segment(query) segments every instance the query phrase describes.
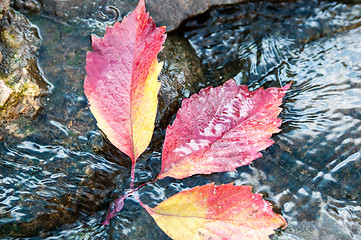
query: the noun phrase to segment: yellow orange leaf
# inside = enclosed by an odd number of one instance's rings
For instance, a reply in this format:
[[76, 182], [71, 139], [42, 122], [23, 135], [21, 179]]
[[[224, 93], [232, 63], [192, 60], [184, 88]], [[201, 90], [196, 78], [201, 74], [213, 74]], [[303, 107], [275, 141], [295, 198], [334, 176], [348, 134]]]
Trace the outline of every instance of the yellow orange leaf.
[[164, 201], [154, 208], [151, 208], [143, 204], [145, 208], [164, 232], [173, 239], [178, 240], [190, 239], [195, 240], [232, 239], [236, 240], [243, 239], [269, 239], [268, 236], [274, 233], [274, 229], [287, 226], [286, 220], [281, 216], [273, 212], [272, 208], [268, 202], [262, 199], [261, 195], [252, 193], [250, 187], [246, 186], [235, 186], [231, 184], [216, 186], [212, 183], [204, 186], [196, 187], [190, 190], [181, 192]]
[[98, 126], [105, 134], [112, 144], [131, 158], [133, 163], [146, 148], [150, 141], [153, 133], [158, 101], [157, 96], [160, 86], [157, 80], [163, 64], [157, 62], [157, 54], [161, 49], [166, 37], [165, 32], [165, 27], [156, 27], [154, 22], [145, 11], [145, 5], [144, 0], [140, 0], [137, 8], [120, 22], [116, 22], [113, 28], [108, 28], [103, 38], [92, 37], [93, 52], [88, 52], [86, 60], [86, 70], [87, 74], [84, 84], [85, 93], [90, 104], [90, 109], [97, 121]]

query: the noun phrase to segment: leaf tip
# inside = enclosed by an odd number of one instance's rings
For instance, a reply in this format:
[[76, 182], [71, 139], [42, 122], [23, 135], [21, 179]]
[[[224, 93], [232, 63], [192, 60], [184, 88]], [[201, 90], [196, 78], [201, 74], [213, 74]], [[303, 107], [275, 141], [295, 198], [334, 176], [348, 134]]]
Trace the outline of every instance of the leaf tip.
[[[164, 32], [166, 32], [166, 26], [160, 26], [159, 28]], [[168, 37], [167, 36], [167, 34], [164, 34], [164, 38]]]
[[139, 7], [139, 11], [140, 10], [144, 9], [144, 13], [145, 11], [145, 0], [139, 0], [138, 4], [136, 8], [137, 10]]
[[286, 84], [283, 88], [284, 91], [290, 90], [289, 89], [291, 86], [293, 82], [291, 81], [290, 83]]

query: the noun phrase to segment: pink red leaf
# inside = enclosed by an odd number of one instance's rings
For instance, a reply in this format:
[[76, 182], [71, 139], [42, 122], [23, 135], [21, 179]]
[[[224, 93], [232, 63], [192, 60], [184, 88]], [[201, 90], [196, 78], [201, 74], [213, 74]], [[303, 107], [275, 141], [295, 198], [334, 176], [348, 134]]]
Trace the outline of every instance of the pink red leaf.
[[173, 124], [167, 128], [162, 157], [162, 167], [158, 178], [171, 177], [181, 179], [196, 174], [207, 174], [216, 172], [233, 171], [240, 166], [246, 165], [262, 155], [259, 151], [263, 150], [273, 144], [272, 134], [281, 131], [277, 128], [281, 125], [281, 120], [277, 118], [281, 110], [280, 106], [286, 90], [290, 87], [290, 83], [283, 88], [258, 89], [251, 93], [246, 86], [237, 86], [234, 80], [229, 80], [223, 86], [215, 88], [209, 87], [202, 90], [197, 94], [192, 95], [189, 99], [184, 99]]
[[143, 205], [147, 211], [166, 234], [175, 240], [192, 239], [205, 239], [209, 240], [230, 239], [268, 239], [268, 236], [274, 233], [274, 229], [287, 226], [286, 220], [281, 216], [273, 212], [272, 208], [268, 202], [262, 199], [261, 194], [253, 194], [250, 187], [246, 186], [235, 186], [231, 184], [216, 186], [212, 183], [204, 186], [194, 188], [190, 190], [181, 192], [164, 201], [154, 208]]
[[161, 49], [166, 37], [164, 27], [157, 28], [154, 22], [145, 11], [145, 5], [144, 0], [140, 0], [137, 8], [120, 22], [116, 22], [113, 28], [107, 28], [104, 38], [92, 37], [93, 52], [88, 52], [86, 60], [86, 70], [87, 74], [84, 84], [85, 93], [90, 104], [90, 108], [97, 121], [98, 126], [105, 134], [113, 145], [130, 157], [134, 163], [139, 156], [147, 147], [152, 137], [158, 101], [157, 96], [160, 85], [157, 79], [163, 64], [157, 62], [157, 54]]

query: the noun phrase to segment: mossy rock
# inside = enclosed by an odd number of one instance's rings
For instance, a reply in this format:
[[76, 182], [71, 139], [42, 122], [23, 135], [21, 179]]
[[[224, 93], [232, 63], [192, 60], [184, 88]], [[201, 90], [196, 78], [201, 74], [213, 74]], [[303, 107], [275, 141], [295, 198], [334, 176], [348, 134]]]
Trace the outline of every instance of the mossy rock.
[[0, 20], [5, 16], [9, 8], [10, 2], [10, 0], [1, 0], [0, 3]]
[[2, 59], [0, 66], [0, 120], [2, 127], [0, 131], [0, 136], [3, 136], [12, 131], [12, 129], [21, 127], [16, 122], [20, 120], [22, 122], [26, 119], [32, 120], [41, 108], [43, 103], [43, 98], [48, 91], [49, 85], [42, 76], [37, 64], [37, 51], [41, 42], [37, 28], [31, 24], [25, 16], [10, 9], [0, 23], [0, 48]]

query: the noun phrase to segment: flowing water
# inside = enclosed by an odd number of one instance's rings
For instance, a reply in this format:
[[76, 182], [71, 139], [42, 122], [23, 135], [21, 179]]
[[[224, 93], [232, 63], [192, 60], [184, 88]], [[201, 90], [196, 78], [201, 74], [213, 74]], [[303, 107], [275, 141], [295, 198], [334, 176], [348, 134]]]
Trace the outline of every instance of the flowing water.
[[[234, 172], [191, 177], [183, 180], [164, 179], [148, 185], [139, 191], [143, 203], [154, 206], [172, 195], [185, 189], [210, 182], [218, 184], [233, 182], [253, 186], [255, 192], [262, 192], [287, 219], [289, 227], [271, 237], [276, 239], [361, 239], [361, 144], [361, 80], [361, 5], [351, 1], [339, 2], [305, 0], [287, 3], [247, 3], [215, 8], [184, 23], [180, 31], [188, 40], [203, 64], [204, 80], [197, 83], [199, 88], [210, 85], [217, 86], [231, 78], [254, 89], [259, 87], [282, 86], [292, 81], [292, 86], [285, 98], [281, 115], [283, 121], [282, 132], [273, 136], [275, 143], [263, 153], [262, 157]], [[90, 49], [88, 37], [90, 33], [75, 26], [63, 25], [46, 18], [33, 16], [31, 21], [39, 27], [43, 40], [39, 60], [45, 76], [54, 86], [42, 113], [19, 135], [0, 142], [0, 236], [6, 239], [24, 238], [29, 239], [169, 239], [132, 197], [126, 200], [124, 208], [107, 228], [101, 225], [110, 202], [119, 196], [129, 185], [130, 160], [103, 139], [88, 109], [82, 90], [85, 52]], [[165, 129], [158, 129], [150, 146], [141, 157], [137, 165], [136, 182], [140, 184], [154, 179], [160, 170], [161, 148]]]

